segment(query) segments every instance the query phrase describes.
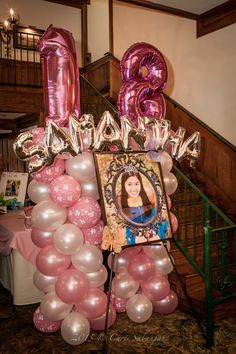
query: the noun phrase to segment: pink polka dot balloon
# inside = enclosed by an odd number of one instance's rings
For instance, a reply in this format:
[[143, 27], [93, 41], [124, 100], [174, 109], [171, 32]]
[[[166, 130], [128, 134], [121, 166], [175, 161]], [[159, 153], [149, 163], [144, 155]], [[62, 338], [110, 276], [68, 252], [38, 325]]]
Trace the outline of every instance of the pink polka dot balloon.
[[85, 243], [95, 245], [99, 245], [102, 243], [102, 239], [103, 233], [104, 225], [102, 220], [100, 220], [97, 225], [96, 225], [91, 228], [84, 229], [83, 232]]
[[37, 181], [46, 182], [50, 182], [57, 177], [63, 174], [65, 169], [65, 165], [64, 160], [57, 158], [56, 160], [55, 158], [54, 164], [50, 166], [44, 168], [38, 172], [32, 174], [32, 177]]
[[68, 218], [70, 222], [83, 229], [87, 228], [91, 228], [95, 226], [97, 224], [101, 217], [101, 209], [99, 204], [94, 198], [90, 197], [81, 197], [75, 204], [68, 208]]
[[52, 181], [50, 185], [50, 189], [51, 199], [56, 203], [63, 207], [69, 207], [73, 205], [79, 198], [81, 194], [81, 188], [79, 182], [72, 177], [67, 175], [62, 175], [57, 177]]
[[33, 139], [32, 139], [34, 144], [37, 145], [45, 146], [43, 145], [45, 145], [44, 141], [45, 135], [44, 128], [40, 127], [36, 128], [32, 130]]
[[35, 311], [33, 317], [33, 321], [36, 328], [40, 331], [46, 333], [53, 333], [59, 330], [60, 330], [61, 326], [62, 320], [55, 321], [47, 320], [41, 312], [40, 309], [40, 307], [38, 307]]
[[112, 293], [114, 292], [111, 292], [111, 302], [113, 305], [117, 313], [121, 313], [126, 311], [126, 305], [128, 301], [128, 299], [125, 299], [117, 297]]

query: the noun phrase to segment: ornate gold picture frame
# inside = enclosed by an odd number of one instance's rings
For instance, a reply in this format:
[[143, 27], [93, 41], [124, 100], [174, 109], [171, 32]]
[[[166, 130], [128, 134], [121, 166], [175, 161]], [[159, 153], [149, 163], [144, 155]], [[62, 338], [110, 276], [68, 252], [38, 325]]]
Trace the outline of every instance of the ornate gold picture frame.
[[104, 221], [107, 226], [107, 232], [104, 233], [103, 248], [111, 248], [118, 252], [124, 247], [133, 246], [139, 244], [158, 242], [172, 238], [172, 230], [162, 176], [160, 164], [149, 160], [144, 152], [131, 152], [127, 153], [117, 152], [95, 152], [95, 161], [100, 192]]

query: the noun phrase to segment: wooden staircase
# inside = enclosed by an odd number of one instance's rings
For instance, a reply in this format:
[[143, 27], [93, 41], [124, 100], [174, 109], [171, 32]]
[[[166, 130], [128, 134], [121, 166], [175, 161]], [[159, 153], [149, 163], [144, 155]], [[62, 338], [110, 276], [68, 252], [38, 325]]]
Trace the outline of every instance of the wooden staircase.
[[[188, 254], [199, 268], [203, 271], [201, 275], [176, 245], [173, 240], [170, 252], [174, 260], [176, 269], [179, 275], [174, 271], [169, 275], [169, 279], [172, 289], [177, 293], [179, 300], [179, 308], [186, 313], [193, 314], [189, 299], [200, 322], [206, 318], [206, 279], [204, 276], [205, 259], [204, 261], [204, 240], [203, 236], [206, 217], [205, 212], [205, 204], [201, 198], [193, 190], [189, 191], [185, 184], [180, 182], [177, 191], [171, 198], [172, 202], [171, 212], [175, 213], [177, 217], [179, 225], [174, 237], [186, 250]], [[223, 240], [219, 240], [219, 235], [212, 239], [212, 277], [213, 283], [212, 296], [216, 300], [225, 295], [236, 291], [236, 275], [234, 246], [236, 241], [233, 232], [229, 232]], [[216, 322], [222, 319], [236, 314], [236, 300], [232, 298], [225, 302], [216, 304], [213, 309], [213, 321]], [[222, 260], [218, 253], [225, 249], [228, 261], [227, 265], [227, 270], [232, 277], [233, 283], [227, 288], [219, 291], [218, 284], [219, 275], [224, 271], [224, 264], [219, 265], [219, 260]], [[225, 222], [212, 209], [210, 214], [212, 227], [225, 226]], [[204, 191], [205, 186], [201, 184], [201, 190]], [[187, 293], [189, 300], [186, 298], [185, 292]]]

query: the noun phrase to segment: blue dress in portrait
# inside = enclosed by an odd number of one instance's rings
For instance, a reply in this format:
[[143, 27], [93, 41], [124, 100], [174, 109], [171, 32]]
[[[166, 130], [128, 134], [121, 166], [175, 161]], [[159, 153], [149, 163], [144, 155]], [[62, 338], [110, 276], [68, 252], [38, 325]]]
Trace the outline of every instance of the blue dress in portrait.
[[[135, 223], [138, 223], [143, 224], [147, 223], [152, 219], [155, 214], [155, 208], [153, 208], [151, 209], [149, 214], [147, 215], [145, 215], [145, 210], [144, 206], [139, 206], [137, 207], [129, 207], [129, 219]], [[134, 234], [129, 226], [126, 226], [126, 240], [128, 245], [135, 245], [136, 243], [136, 235]]]

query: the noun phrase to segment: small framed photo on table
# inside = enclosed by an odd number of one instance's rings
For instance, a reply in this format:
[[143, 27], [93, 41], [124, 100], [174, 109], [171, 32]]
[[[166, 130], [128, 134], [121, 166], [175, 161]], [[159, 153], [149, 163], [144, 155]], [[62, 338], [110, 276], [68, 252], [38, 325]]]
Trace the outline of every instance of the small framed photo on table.
[[95, 152], [95, 162], [102, 204], [103, 218], [107, 227], [104, 233], [103, 240], [103, 249], [109, 248], [119, 253], [122, 248], [139, 244], [145, 244], [162, 242], [168, 239], [172, 238], [172, 231], [160, 163], [149, 160], [145, 152]]
[[28, 173], [14, 172], [3, 172], [1, 177], [0, 184], [0, 193], [2, 193], [5, 200], [14, 199], [14, 197], [17, 201], [22, 203], [22, 207], [24, 205], [25, 201], [26, 192], [28, 179]]

